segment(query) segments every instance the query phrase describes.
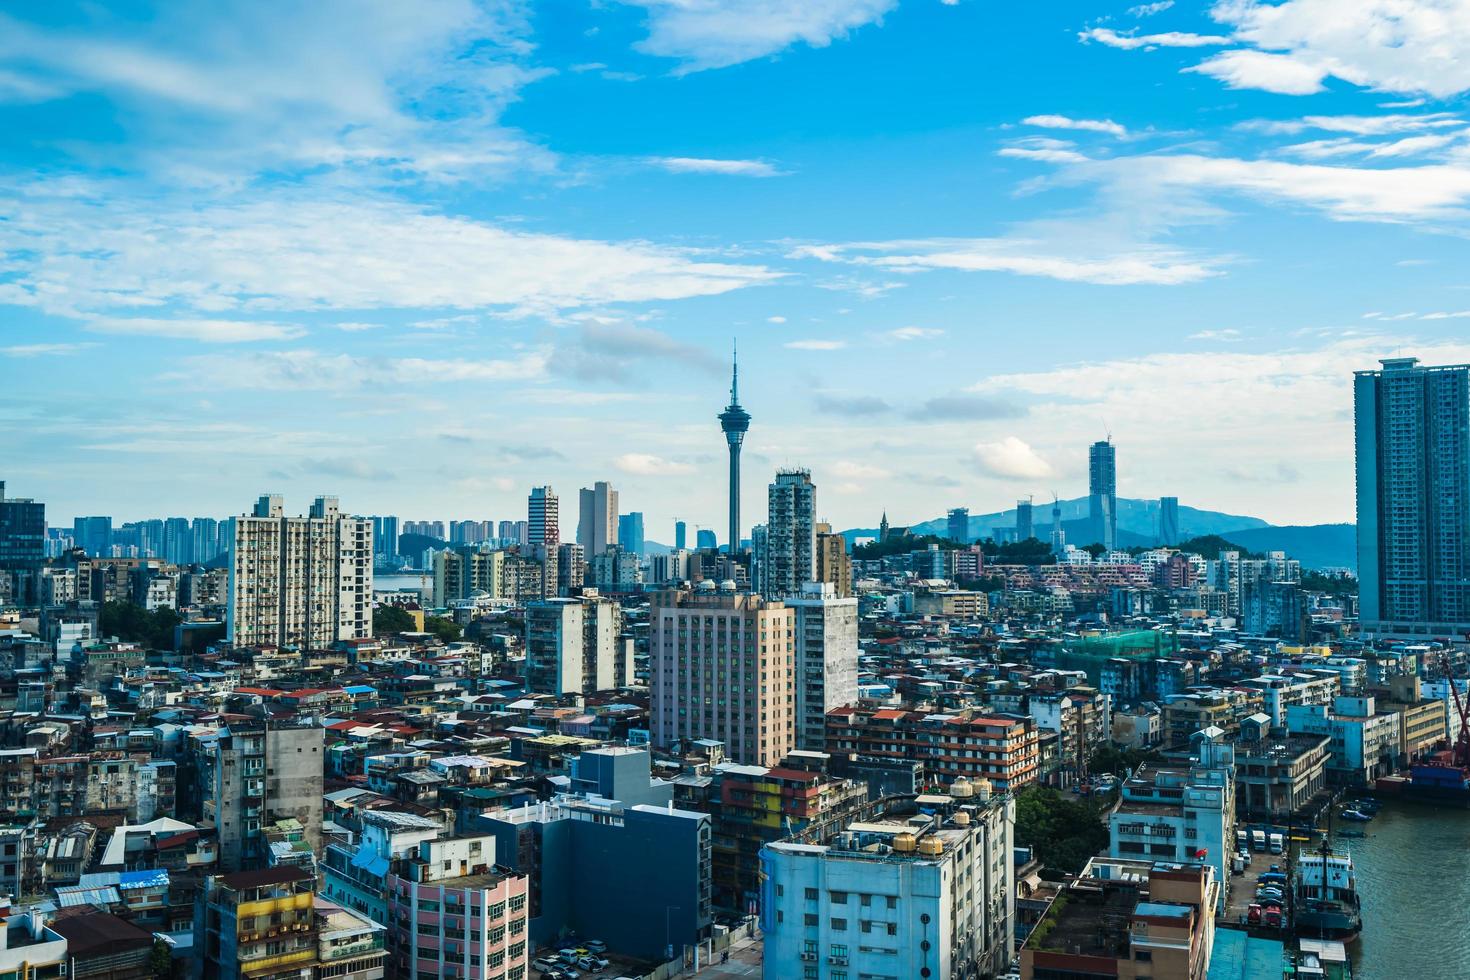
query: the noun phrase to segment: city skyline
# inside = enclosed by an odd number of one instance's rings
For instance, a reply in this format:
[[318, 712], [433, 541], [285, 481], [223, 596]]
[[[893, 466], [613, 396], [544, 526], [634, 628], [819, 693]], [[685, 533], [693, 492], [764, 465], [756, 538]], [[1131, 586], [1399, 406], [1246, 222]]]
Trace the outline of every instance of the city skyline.
[[1108, 3], [1019, 12], [966, 3], [832, 0], [797, 15], [768, 6], [725, 20], [725, 5], [610, 4], [558, 11], [452, 1], [406, 15], [388, 6], [346, 14], [328, 3], [291, 15], [166, 3], [114, 13], [63, 5], [5, 20], [16, 47], [0, 51], [0, 155], [13, 189], [0, 199], [7, 427], [17, 433], [7, 478], [59, 515], [225, 512], [260, 486], [300, 499], [331, 492], [364, 513], [503, 514], [533, 486], [614, 480], [658, 528], [673, 520], [722, 527], [724, 458], [709, 431], [732, 336], [746, 356], [743, 403], [760, 420], [743, 449], [747, 500], [782, 466], [809, 467], [823, 484], [824, 517], [841, 527], [870, 525], [876, 510], [907, 521], [1085, 488], [1088, 445], [1111, 431], [1125, 455], [1118, 495], [1180, 499], [1281, 524], [1347, 521], [1353, 513], [1350, 375], [1404, 349], [1434, 365], [1470, 362], [1463, 286], [1467, 124], [1453, 102], [1470, 80], [1445, 66], [1417, 25], [1380, 44], [1368, 11], [1338, 34], [1320, 4], [1288, 0], [1294, 34], [1274, 35], [1256, 3], [1210, 6]]

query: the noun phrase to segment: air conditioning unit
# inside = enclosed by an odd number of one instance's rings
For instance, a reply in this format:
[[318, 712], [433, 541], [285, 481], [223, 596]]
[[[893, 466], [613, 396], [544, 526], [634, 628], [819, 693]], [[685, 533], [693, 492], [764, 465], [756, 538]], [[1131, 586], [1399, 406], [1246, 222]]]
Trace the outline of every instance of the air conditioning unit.
[[817, 960], [818, 954], [814, 952], [802, 952], [800, 955], [801, 960], [813, 962]]
[[830, 965], [846, 967], [848, 964], [848, 958], [845, 956], [832, 956], [828, 957]]

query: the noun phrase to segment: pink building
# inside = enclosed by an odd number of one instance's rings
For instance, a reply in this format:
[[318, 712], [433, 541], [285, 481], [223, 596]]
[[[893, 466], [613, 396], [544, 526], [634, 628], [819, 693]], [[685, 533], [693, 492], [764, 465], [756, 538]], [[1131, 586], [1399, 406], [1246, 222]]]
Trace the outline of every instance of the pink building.
[[388, 946], [394, 974], [404, 977], [431, 977], [452, 980], [525, 980], [528, 970], [528, 877], [499, 869], [493, 865], [494, 837], [472, 837], [421, 842], [404, 875], [388, 875]]

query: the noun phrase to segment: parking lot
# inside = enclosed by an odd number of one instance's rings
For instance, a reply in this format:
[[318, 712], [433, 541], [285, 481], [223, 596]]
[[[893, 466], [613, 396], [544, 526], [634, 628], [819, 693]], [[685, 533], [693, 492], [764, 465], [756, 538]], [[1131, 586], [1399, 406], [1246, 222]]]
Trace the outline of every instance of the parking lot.
[[[594, 955], [608, 962], [605, 967], [588, 969], [578, 966], [571, 967], [577, 978], [597, 978], [604, 980], [623, 977], [634, 978], [642, 977], [656, 968], [657, 964], [649, 961], [633, 958], [609, 951]], [[559, 975], [566, 980], [575, 980], [564, 964], [549, 972], [538, 968], [533, 964], [542, 959], [559, 961], [559, 950], [567, 948], [585, 948], [570, 940], [567, 945], [543, 947], [535, 951], [531, 959], [532, 964], [529, 975], [532, 980], [539, 980], [543, 977], [555, 977]]]
[[1243, 871], [1232, 874], [1225, 916], [1225, 920], [1234, 924], [1244, 924], [1247, 918], [1249, 906], [1256, 901], [1257, 885], [1261, 874], [1269, 872], [1272, 865], [1276, 865], [1283, 869], [1287, 866], [1287, 855], [1251, 851], [1250, 862]]

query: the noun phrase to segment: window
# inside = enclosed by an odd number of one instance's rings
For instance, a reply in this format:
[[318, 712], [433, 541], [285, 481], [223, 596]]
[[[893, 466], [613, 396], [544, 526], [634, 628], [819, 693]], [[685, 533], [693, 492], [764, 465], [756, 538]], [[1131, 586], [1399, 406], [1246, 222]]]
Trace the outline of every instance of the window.
[[815, 955], [817, 952], [817, 942], [813, 940], [806, 940], [803, 944], [803, 952], [806, 954], [810, 954]]
[[805, 899], [808, 901], [814, 901], [818, 900], [818, 889], [809, 887], [805, 889]]
[[830, 901], [834, 904], [847, 904], [848, 893], [844, 891], [830, 891]]
[[872, 922], [869, 920], [860, 920], [860, 931], [863, 933], [871, 933]]
[[1152, 952], [1149, 950], [1143, 950], [1135, 950], [1135, 959], [1140, 962], [1152, 962]]
[[784, 886], [779, 883], [775, 885], [775, 893], [778, 898], [784, 895]]
[[888, 923], [886, 926], [888, 936], [897, 936], [897, 924], [893, 923]]
[[886, 907], [890, 910], [896, 909], [897, 903], [897, 898], [893, 896], [886, 896]]
[[860, 897], [860, 905], [865, 908], [870, 907], [872, 896], [869, 894], [862, 894]]
[[844, 918], [832, 918], [830, 921], [830, 927], [832, 931], [846, 931], [847, 927], [847, 920]]
[[818, 976], [818, 969], [816, 965], [808, 964], [803, 966], [803, 980], [817, 980]]
[[811, 927], [816, 927], [819, 923], [818, 916], [814, 914], [808, 913], [804, 915], [804, 926]]
[[830, 956], [837, 957], [846, 958], [848, 954], [848, 947], [844, 945], [835, 944], [830, 947]]

